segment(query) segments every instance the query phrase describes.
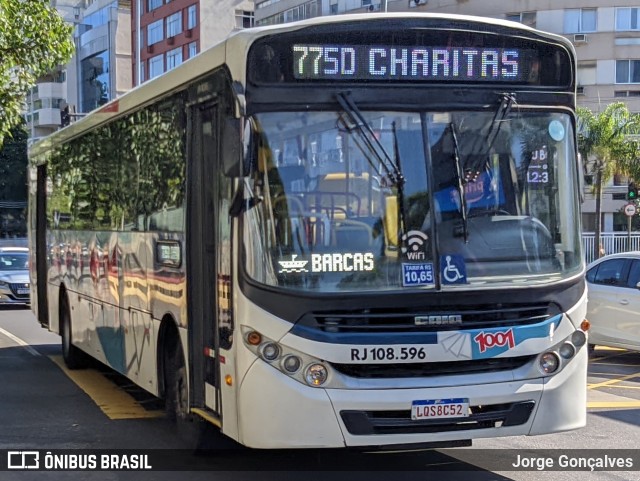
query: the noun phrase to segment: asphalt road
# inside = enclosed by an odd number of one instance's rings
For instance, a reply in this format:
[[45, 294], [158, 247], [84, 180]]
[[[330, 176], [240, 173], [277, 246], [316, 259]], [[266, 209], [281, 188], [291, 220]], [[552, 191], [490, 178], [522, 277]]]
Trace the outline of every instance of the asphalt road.
[[[184, 449], [187, 444], [173, 425], [164, 418], [157, 400], [144, 395], [120, 378], [100, 369], [71, 373], [60, 366], [59, 337], [39, 327], [30, 311], [22, 309], [0, 309], [0, 450], [20, 450], [37, 449], [57, 451], [67, 449], [127, 449], [142, 453], [150, 450], [168, 466], [172, 456], [177, 456], [176, 466], [189, 466], [188, 480], [246, 480], [346, 480], [389, 481], [437, 479], [490, 481], [513, 480], [577, 480], [586, 477], [590, 480], [640, 480], [640, 471], [602, 471], [590, 473], [566, 471], [510, 471], [472, 470], [476, 464], [483, 465], [477, 451], [427, 451], [390, 454], [327, 450], [285, 451], [262, 451], [243, 449], [215, 439], [215, 451], [196, 453]], [[562, 453], [572, 449], [592, 455], [606, 449], [640, 449], [640, 353], [599, 349], [591, 361], [589, 379], [589, 410], [587, 427], [581, 430], [544, 436], [504, 438], [474, 441], [474, 449], [498, 449], [501, 457], [513, 456], [513, 448], [528, 454], [532, 449], [544, 449], [551, 453]], [[44, 472], [0, 471], [0, 480], [172, 480], [185, 475], [177, 472]], [[480, 451], [481, 459], [488, 452]]]

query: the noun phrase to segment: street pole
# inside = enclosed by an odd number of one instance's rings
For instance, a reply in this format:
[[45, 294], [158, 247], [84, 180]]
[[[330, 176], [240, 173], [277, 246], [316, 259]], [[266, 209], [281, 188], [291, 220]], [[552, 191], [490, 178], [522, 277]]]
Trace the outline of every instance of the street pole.
[[384, 12], [387, 12], [387, 8], [388, 0], [384, 0]]
[[627, 228], [628, 226], [627, 235], [627, 251], [631, 251], [631, 234], [632, 218], [631, 216], [627, 216], [628, 219], [628, 223]]

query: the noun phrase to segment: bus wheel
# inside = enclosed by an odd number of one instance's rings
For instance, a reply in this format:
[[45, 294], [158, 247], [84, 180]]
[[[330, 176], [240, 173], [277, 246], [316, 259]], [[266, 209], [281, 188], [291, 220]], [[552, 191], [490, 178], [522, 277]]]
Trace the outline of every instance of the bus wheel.
[[62, 349], [63, 358], [67, 367], [72, 370], [79, 369], [87, 368], [88, 360], [86, 354], [78, 348], [72, 344], [71, 318], [67, 299], [65, 295], [61, 300], [60, 309], [60, 319], [59, 317], [60, 326]]
[[184, 420], [187, 416], [188, 410], [188, 384], [183, 352], [178, 340], [176, 347], [169, 352], [165, 364], [165, 380], [166, 392], [165, 401], [167, 414], [170, 419], [176, 421]]

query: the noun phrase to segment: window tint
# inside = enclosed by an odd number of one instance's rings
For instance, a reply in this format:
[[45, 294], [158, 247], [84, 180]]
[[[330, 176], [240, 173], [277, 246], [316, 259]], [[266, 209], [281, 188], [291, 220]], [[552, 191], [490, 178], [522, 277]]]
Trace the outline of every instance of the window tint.
[[595, 282], [595, 278], [599, 267], [601, 265], [597, 265], [587, 271], [586, 278], [588, 282], [593, 283]]
[[630, 269], [628, 277], [628, 281], [627, 283], [628, 287], [636, 288], [637, 285], [640, 281], [640, 260], [633, 260]]
[[611, 259], [613, 260], [606, 261], [599, 265], [594, 281], [596, 284], [613, 285], [626, 285], [626, 280], [623, 275], [626, 261], [625, 259]]

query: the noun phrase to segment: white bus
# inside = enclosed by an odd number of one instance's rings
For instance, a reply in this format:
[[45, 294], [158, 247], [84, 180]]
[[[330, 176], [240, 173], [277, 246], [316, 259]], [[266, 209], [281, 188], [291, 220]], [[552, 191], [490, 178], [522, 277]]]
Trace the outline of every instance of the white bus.
[[168, 73], [137, 88], [31, 148], [30, 235], [33, 308], [40, 324], [61, 335], [64, 359], [70, 368], [81, 368], [90, 355], [164, 400], [171, 417], [205, 419], [237, 442], [256, 448], [439, 446], [467, 446], [473, 438], [550, 433], [582, 427], [586, 422], [586, 342], [584, 262], [581, 244], [575, 124], [575, 54], [568, 40], [514, 23], [464, 16], [380, 14], [332, 17], [241, 31]]

